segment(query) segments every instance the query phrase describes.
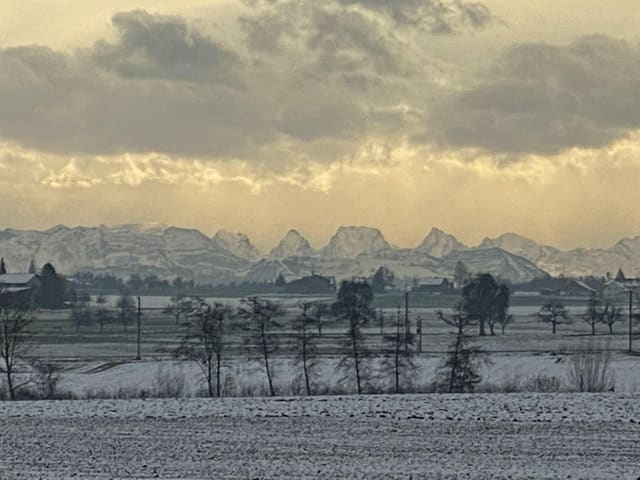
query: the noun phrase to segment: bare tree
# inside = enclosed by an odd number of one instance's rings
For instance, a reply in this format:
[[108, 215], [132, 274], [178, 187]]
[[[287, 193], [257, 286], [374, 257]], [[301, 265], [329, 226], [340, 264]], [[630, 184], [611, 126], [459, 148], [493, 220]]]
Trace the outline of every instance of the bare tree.
[[16, 400], [16, 391], [24, 384], [16, 385], [14, 375], [16, 366], [21, 354], [25, 348], [26, 339], [28, 339], [27, 330], [33, 319], [33, 309], [28, 303], [20, 301], [2, 301], [0, 304], [0, 357], [4, 364], [5, 376], [10, 400]]
[[175, 320], [177, 326], [183, 318], [194, 309], [194, 299], [187, 296], [183, 294], [178, 294], [171, 297], [168, 305], [163, 309], [163, 313], [171, 315]]
[[499, 284], [495, 292], [493, 300], [491, 304], [489, 315], [487, 318], [487, 322], [490, 328], [491, 335], [495, 335], [495, 325], [500, 325], [502, 334], [504, 334], [505, 328], [507, 324], [511, 323], [509, 317], [513, 318], [508, 314], [508, 310], [510, 301], [510, 290], [505, 284]]
[[571, 357], [569, 365], [569, 377], [574, 386], [581, 392], [602, 392], [614, 390], [615, 380], [610, 363], [611, 355], [610, 351], [597, 346], [589, 342], [583, 350], [576, 353]]
[[322, 329], [327, 320], [330, 316], [331, 312], [330, 307], [327, 303], [317, 303], [313, 309], [313, 317], [315, 318], [317, 326], [318, 335], [322, 337]]
[[255, 348], [260, 353], [267, 377], [270, 395], [275, 396], [275, 391], [273, 383], [273, 377], [270, 362], [270, 356], [276, 351], [278, 346], [277, 337], [272, 330], [281, 326], [275, 319], [281, 314], [281, 308], [276, 304], [268, 300], [255, 297], [250, 297], [242, 300], [238, 310], [238, 315], [246, 321], [245, 328], [250, 334], [248, 341], [251, 347]]
[[474, 323], [474, 319], [467, 314], [461, 307], [459, 302], [453, 309], [452, 313], [448, 315], [441, 310], [436, 310], [436, 316], [442, 321], [448, 325], [455, 328], [457, 334], [461, 334], [470, 326]]
[[601, 321], [608, 326], [609, 334], [613, 335], [613, 326], [621, 317], [623, 309], [612, 304], [608, 302], [602, 312]]
[[372, 289], [366, 281], [343, 281], [338, 291], [337, 300], [332, 306], [332, 311], [337, 318], [347, 321], [347, 336], [343, 343], [344, 355], [337, 366], [345, 373], [341, 381], [345, 381], [351, 369], [355, 375], [357, 394], [362, 394], [362, 384], [367, 375], [366, 368], [362, 361], [367, 353], [361, 327], [367, 323], [374, 313], [370, 305], [373, 299]]
[[209, 397], [221, 397], [221, 373], [223, 354], [227, 344], [226, 329], [226, 324], [232, 313], [231, 308], [218, 303], [211, 305], [201, 299], [195, 299], [192, 305], [193, 307], [186, 319], [186, 332], [176, 353], [179, 358], [193, 361], [201, 368], [207, 383], [207, 389]]
[[100, 329], [100, 333], [104, 333], [104, 324], [109, 322], [113, 319], [110, 313], [105, 306], [108, 302], [107, 299], [104, 295], [100, 294], [96, 298], [97, 310], [95, 314], [97, 320], [99, 324]]
[[503, 336], [505, 333], [506, 326], [515, 323], [515, 317], [512, 315], [509, 314], [501, 316], [498, 322], [501, 328], [501, 332]]
[[93, 320], [93, 313], [90, 307], [91, 297], [86, 293], [76, 293], [73, 295], [70, 316], [71, 320], [76, 332], [79, 332], [81, 325], [90, 325]]
[[117, 299], [116, 304], [118, 320], [123, 326], [125, 334], [127, 333], [128, 329], [128, 324], [134, 320], [135, 314], [135, 304], [133, 299], [126, 290], [123, 290], [119, 298]]
[[552, 327], [552, 333], [556, 335], [557, 326], [564, 323], [570, 323], [570, 318], [567, 310], [564, 305], [557, 303], [547, 303], [541, 307], [537, 315], [541, 322], [551, 323]]
[[600, 300], [594, 295], [589, 298], [587, 309], [581, 318], [590, 326], [591, 330], [591, 335], [596, 335], [596, 325], [603, 321], [603, 310], [601, 306]]
[[382, 361], [381, 366], [382, 371], [391, 375], [393, 379], [394, 391], [397, 394], [402, 393], [402, 386], [411, 384], [417, 368], [414, 357], [415, 355], [415, 336], [409, 333], [404, 327], [402, 318], [399, 308], [396, 315], [395, 329], [394, 333], [383, 337], [387, 347], [387, 351]]
[[462, 393], [473, 392], [477, 384], [481, 381], [480, 368], [482, 362], [486, 362], [485, 354], [480, 347], [469, 346], [470, 337], [466, 334], [467, 330], [475, 325], [476, 321], [474, 317], [468, 315], [460, 309], [455, 309], [453, 315], [448, 315], [438, 312], [439, 318], [455, 328], [455, 338], [437, 371], [436, 386], [438, 391], [448, 393]]
[[33, 382], [38, 390], [40, 397], [49, 400], [58, 398], [58, 385], [60, 378], [59, 372], [62, 370], [62, 367], [48, 362], [42, 362], [37, 360], [33, 362], [32, 367], [34, 374]]
[[299, 307], [300, 313], [297, 317], [294, 324], [294, 328], [296, 332], [297, 344], [297, 359], [301, 366], [302, 366], [305, 384], [306, 394], [312, 396], [313, 392], [312, 386], [317, 376], [317, 360], [316, 356], [317, 352], [316, 339], [316, 335], [312, 333], [311, 326], [319, 321], [311, 315], [309, 311], [316, 311], [310, 303], [302, 303]]

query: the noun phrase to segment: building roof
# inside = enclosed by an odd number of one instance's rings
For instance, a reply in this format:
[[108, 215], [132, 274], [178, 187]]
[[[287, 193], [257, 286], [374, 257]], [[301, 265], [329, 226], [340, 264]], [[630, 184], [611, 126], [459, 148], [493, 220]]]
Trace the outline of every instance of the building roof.
[[585, 283], [583, 281], [577, 280], [572, 280], [567, 286], [575, 285], [587, 291], [595, 293], [596, 291], [595, 289], [589, 286]]
[[0, 295], [5, 294], [9, 294], [25, 292], [31, 290], [31, 288], [29, 287], [0, 287]]
[[419, 285], [420, 286], [440, 286], [446, 281], [448, 281], [448, 279], [441, 277], [435, 277], [431, 278], [428, 278], [420, 280]]
[[625, 281], [621, 281], [613, 280], [610, 281], [605, 284], [605, 288], [615, 287], [619, 287], [621, 289], [625, 290], [639, 288], [640, 286], [640, 282], [636, 279], [626, 279]]
[[4, 274], [0, 275], [0, 285], [26, 285], [30, 283], [36, 276], [35, 274], [31, 274], [27, 273], [25, 274], [21, 273], [19, 274]]

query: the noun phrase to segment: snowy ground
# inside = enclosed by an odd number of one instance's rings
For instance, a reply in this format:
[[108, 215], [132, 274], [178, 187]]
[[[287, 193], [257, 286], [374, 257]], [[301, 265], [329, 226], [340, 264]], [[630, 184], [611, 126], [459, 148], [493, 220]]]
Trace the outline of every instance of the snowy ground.
[[241, 479], [336, 479], [420, 479], [508, 479], [637, 479], [640, 475], [640, 396], [620, 394], [491, 395], [467, 395], [383, 396], [206, 400], [198, 399], [164, 400], [0, 402], [0, 479], [100, 479], [104, 478]]
[[[160, 361], [149, 361], [121, 363], [99, 362], [70, 365], [62, 372], [58, 387], [60, 394], [71, 394], [76, 398], [97, 398], [156, 396], [163, 378], [178, 378], [184, 381], [184, 396], [205, 395], [202, 371], [192, 362]], [[531, 384], [539, 377], [556, 378], [560, 383], [560, 390], [575, 390], [569, 378], [570, 355], [554, 354], [526, 355], [495, 355], [489, 357], [491, 362], [482, 368], [483, 381], [478, 388], [482, 391], [526, 391], [532, 389]], [[225, 363], [222, 372], [222, 386], [224, 396], [253, 396], [267, 393], [267, 384], [262, 364], [256, 360], [236, 359]], [[281, 395], [304, 395], [301, 366], [291, 359], [278, 358], [273, 360], [272, 367], [276, 392]], [[611, 363], [611, 370], [615, 378], [615, 392], [640, 393], [640, 358], [623, 355], [613, 355]], [[340, 392], [351, 393], [355, 391], [354, 381], [339, 382], [341, 374], [337, 369], [338, 358], [323, 358], [316, 369], [317, 375], [314, 382], [315, 392]], [[441, 361], [440, 357], [428, 356], [417, 359], [418, 368], [413, 379], [414, 391], [427, 391], [435, 378], [437, 369]], [[376, 363], [367, 361], [366, 365], [372, 366], [373, 373], [368, 377], [378, 392], [391, 386], [393, 380], [388, 373], [384, 376]]]

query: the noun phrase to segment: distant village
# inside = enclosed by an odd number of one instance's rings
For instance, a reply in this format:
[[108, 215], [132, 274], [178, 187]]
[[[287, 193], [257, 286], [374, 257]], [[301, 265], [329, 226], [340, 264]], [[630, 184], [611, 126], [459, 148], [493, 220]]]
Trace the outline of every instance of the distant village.
[[[273, 281], [261, 283], [257, 282], [233, 282], [224, 285], [196, 284], [193, 280], [176, 277], [170, 280], [153, 275], [140, 276], [134, 273], [125, 280], [108, 274], [81, 272], [69, 277], [59, 275], [52, 263], [47, 263], [38, 269], [32, 260], [25, 272], [11, 272], [4, 260], [0, 258], [0, 298], [4, 301], [26, 298], [40, 308], [64, 308], [80, 294], [120, 294], [124, 292], [133, 295], [169, 295], [183, 294], [239, 296], [252, 294], [315, 295], [334, 295], [339, 285], [335, 278], [314, 272], [297, 278], [286, 278], [281, 272]], [[539, 278], [520, 284], [506, 283], [514, 296], [581, 297], [601, 296], [612, 299], [622, 299], [632, 290], [640, 286], [640, 279], [627, 277], [620, 268], [614, 276], [570, 278], [564, 276]], [[450, 278], [444, 277], [397, 279], [387, 267], [382, 266], [370, 277], [357, 278], [370, 283], [374, 293], [413, 292], [430, 295], [457, 295], [468, 278], [472, 275], [462, 262], [458, 262], [454, 275]]]

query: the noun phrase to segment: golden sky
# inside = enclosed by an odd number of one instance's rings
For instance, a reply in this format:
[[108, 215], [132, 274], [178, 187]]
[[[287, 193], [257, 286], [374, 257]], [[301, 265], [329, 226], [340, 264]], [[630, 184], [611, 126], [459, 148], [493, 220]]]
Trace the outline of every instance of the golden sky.
[[458, 0], [201, 1], [191, 0], [44, 1], [10, 0], [0, 6], [0, 227], [43, 229], [57, 224], [78, 225], [154, 222], [197, 228], [210, 235], [219, 229], [245, 232], [260, 249], [269, 250], [289, 228], [296, 228], [318, 247], [341, 225], [367, 225], [380, 228], [392, 244], [413, 247], [436, 225], [471, 245], [504, 232], [515, 232], [558, 247], [608, 246], [622, 237], [640, 235], [640, 94], [639, 10], [632, 0], [563, 1], [485, 0], [483, 4]]

